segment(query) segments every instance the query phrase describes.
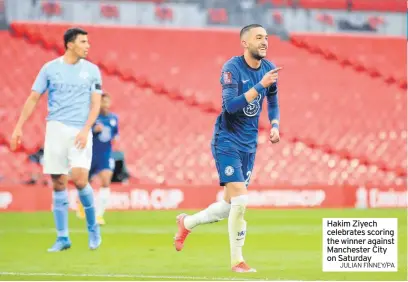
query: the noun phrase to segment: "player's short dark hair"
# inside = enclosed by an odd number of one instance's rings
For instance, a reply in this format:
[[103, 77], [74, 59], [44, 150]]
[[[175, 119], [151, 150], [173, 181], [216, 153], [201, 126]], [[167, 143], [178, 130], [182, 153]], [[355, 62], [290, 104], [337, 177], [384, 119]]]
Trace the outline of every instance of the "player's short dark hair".
[[262, 25], [258, 24], [251, 24], [246, 26], [245, 26], [241, 29], [240, 33], [240, 37], [241, 39], [243, 35], [249, 31], [254, 28], [260, 27], [265, 28]]
[[106, 92], [104, 92], [103, 94], [102, 92], [101, 98], [110, 98], [110, 94]]
[[64, 34], [64, 45], [66, 50], [67, 48], [67, 44], [70, 42], [74, 42], [76, 39], [78, 35], [86, 35], [88, 34], [87, 31], [84, 30], [80, 28], [69, 28]]

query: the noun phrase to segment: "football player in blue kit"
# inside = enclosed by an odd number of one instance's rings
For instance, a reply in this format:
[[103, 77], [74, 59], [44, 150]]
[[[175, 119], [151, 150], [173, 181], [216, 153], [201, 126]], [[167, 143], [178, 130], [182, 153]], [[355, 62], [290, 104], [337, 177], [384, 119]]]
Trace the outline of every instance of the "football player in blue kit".
[[[110, 111], [111, 103], [111, 96], [107, 93], [103, 93], [102, 96], [100, 113], [92, 129], [93, 131], [93, 148], [92, 161], [90, 171], [90, 180], [95, 176], [98, 176], [101, 182], [101, 187], [99, 190], [99, 196], [96, 207], [96, 220], [101, 225], [105, 224], [104, 216], [105, 210], [108, 204], [110, 196], [110, 186], [114, 168], [115, 168], [115, 162], [111, 155], [112, 153], [112, 143], [118, 136], [119, 129], [118, 124], [118, 116]], [[81, 205], [79, 204], [78, 215], [81, 218], [85, 215]]]
[[263, 101], [266, 96], [268, 108], [268, 114], [271, 126], [270, 137], [271, 144], [279, 142], [279, 128], [280, 116], [278, 100], [278, 89], [277, 84], [279, 68], [265, 58], [267, 53], [268, 45], [268, 36], [266, 31], [261, 25], [253, 24], [243, 28], [240, 33], [241, 44], [244, 49], [244, 55], [233, 57], [224, 64], [221, 73], [220, 81], [222, 88], [222, 111], [216, 121], [211, 146], [220, 180], [220, 186], [224, 186], [224, 197], [222, 201], [211, 204], [208, 208], [192, 215], [181, 214], [177, 218], [178, 231], [175, 237], [174, 244], [177, 251], [183, 250], [185, 240], [192, 230], [199, 225], [215, 222], [228, 218], [228, 229], [230, 245], [231, 269], [235, 272], [257, 272], [254, 268], [249, 267], [243, 258], [242, 249], [245, 241], [247, 224], [244, 219], [244, 215], [248, 202], [247, 188], [253, 169], [258, 139], [258, 125]]

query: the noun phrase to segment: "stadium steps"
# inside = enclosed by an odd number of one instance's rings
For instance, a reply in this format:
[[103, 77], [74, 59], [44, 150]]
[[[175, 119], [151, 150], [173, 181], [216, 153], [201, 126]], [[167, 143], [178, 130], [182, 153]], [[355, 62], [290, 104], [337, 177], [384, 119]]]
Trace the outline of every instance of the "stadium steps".
[[389, 85], [396, 85], [405, 91], [407, 89], [406, 68], [406, 41], [401, 38], [386, 38], [333, 35], [321, 35], [291, 34], [290, 41], [293, 45], [305, 50], [311, 54], [320, 56], [324, 58], [328, 61], [333, 61], [339, 64], [344, 68], [348, 67], [360, 73], [364, 73], [374, 79], [378, 79]]
[[[193, 98], [188, 99], [176, 91], [168, 91], [164, 85], [153, 85], [146, 80], [135, 77], [131, 70], [122, 70], [116, 69], [114, 64], [110, 62], [99, 64], [108, 74], [120, 76], [125, 81], [130, 81], [136, 83], [140, 86], [145, 88], [148, 87], [152, 88], [159, 94], [164, 94], [175, 100], [183, 101], [190, 105], [199, 107], [201, 111], [215, 112], [219, 109], [215, 109], [212, 104], [207, 103], [204, 108], [202, 102], [198, 102]], [[364, 157], [355, 158], [351, 153], [346, 150], [335, 150], [326, 144], [318, 145], [312, 140], [308, 140], [304, 143], [309, 147], [320, 150], [331, 155], [336, 154], [342, 158], [350, 161], [356, 159], [366, 166], [372, 166], [376, 167], [381, 171], [393, 171], [400, 175], [400, 174], [404, 175], [406, 169], [400, 168], [395, 169], [381, 163], [376, 164]], [[30, 33], [26, 34], [31, 42], [40, 43], [42, 42], [44, 47], [49, 48], [55, 48], [57, 51], [62, 52], [61, 48], [57, 46], [57, 40], [53, 43], [47, 42], [45, 45], [39, 34], [32, 30], [33, 34]], [[284, 138], [292, 142], [298, 142], [308, 139], [306, 138], [293, 137], [291, 138]], [[24, 31], [23, 33], [19, 35], [24, 35]], [[266, 126], [261, 128], [267, 128]]]
[[[131, 81], [125, 82], [119, 75], [105, 75], [104, 84], [107, 89], [113, 89], [113, 100], [121, 119], [121, 144], [125, 150], [128, 166], [134, 181], [145, 184], [160, 185], [217, 185], [218, 178], [209, 146], [215, 116], [206, 114], [196, 107], [186, 106], [184, 102], [169, 99], [164, 95], [158, 95], [148, 88], [141, 88]], [[284, 139], [278, 144], [271, 146], [268, 141], [267, 132], [263, 132], [260, 136], [256, 164], [252, 183], [265, 185], [281, 183], [287, 187], [295, 185], [315, 184], [326, 185], [364, 184], [370, 182], [385, 185], [401, 184], [402, 179], [397, 177], [395, 173], [378, 171], [377, 167], [361, 165], [355, 160], [343, 160], [336, 156], [308, 148], [304, 144], [289, 142]], [[26, 96], [33, 78], [45, 61], [56, 57], [54, 53], [36, 44], [30, 44], [20, 38], [13, 38], [5, 32], [1, 38], [4, 42], [10, 42], [10, 48], [15, 51], [4, 50], [0, 52], [2, 61], [10, 67], [0, 77], [1, 84], [14, 91], [2, 91], [5, 95], [4, 99], [11, 102], [12, 106], [3, 109], [5, 117], [19, 109]], [[33, 173], [41, 174], [40, 168], [31, 163], [27, 163], [28, 157], [24, 152], [11, 154], [6, 147], [1, 147], [2, 164], [0, 171], [7, 183], [28, 180]], [[36, 112], [25, 128], [24, 145], [42, 143], [44, 121], [39, 112], [45, 113], [45, 108]], [[8, 138], [15, 120], [11, 124], [4, 120], [6, 131], [0, 130]], [[155, 111], [151, 110], [151, 104], [155, 105]]]
[[[169, 79], [164, 76], [169, 74], [165, 72], [161, 74], [158, 66], [155, 73], [153, 68], [149, 76], [150, 81], [142, 77], [136, 77], [133, 70], [123, 67], [119, 69], [117, 64], [113, 61], [106, 52], [98, 52], [96, 50], [92, 53], [97, 53], [93, 60], [99, 63], [100, 67], [109, 74], [118, 75], [122, 77], [125, 81], [133, 81], [143, 87], [149, 87], [154, 89], [158, 94], [162, 94], [176, 100], [181, 100], [192, 106], [196, 106], [202, 110], [209, 112], [218, 112], [219, 108], [213, 106], [216, 102], [212, 100], [205, 100], [204, 95], [198, 95], [182, 93], [178, 90], [169, 90], [167, 86]], [[310, 136], [305, 135], [305, 132], [299, 132], [294, 136], [287, 136], [284, 130], [282, 136], [286, 139], [292, 142], [302, 142], [311, 148], [318, 149], [331, 154], [336, 154], [345, 159], [358, 159], [363, 163], [369, 165], [375, 165], [385, 171], [395, 171], [398, 173], [405, 173], [405, 168], [396, 163], [391, 166], [387, 165], [380, 161], [376, 161], [371, 159], [375, 154], [368, 156], [364, 154], [364, 149], [359, 148], [359, 152], [357, 156], [353, 151], [346, 148], [337, 147], [327, 143], [323, 140], [320, 142]], [[56, 50], [61, 54], [63, 50], [58, 41], [57, 36], [61, 34], [66, 27], [65, 25], [48, 25], [40, 27], [47, 35], [47, 42], [42, 38], [41, 29], [36, 29], [36, 25], [24, 25], [24, 23], [15, 23], [11, 25], [17, 35], [26, 36], [30, 42], [42, 44], [46, 48], [51, 48]], [[90, 31], [96, 39], [101, 30], [93, 26]], [[114, 28], [103, 29], [103, 38], [110, 32], [119, 32]], [[265, 117], [261, 122], [260, 128], [265, 131], [268, 127]], [[203, 39], [206, 43], [214, 39], [211, 36], [204, 33]], [[182, 64], [176, 61], [164, 62], [173, 67]], [[175, 40], [183, 40], [183, 35], [175, 33], [170, 36], [177, 37]], [[130, 36], [133, 29], [127, 30], [119, 29]], [[209, 69], [204, 74], [213, 73], [213, 69]], [[150, 34], [148, 30], [141, 35], [146, 36]], [[169, 55], [174, 51], [169, 45]], [[186, 58], [190, 56], [189, 51], [185, 51]], [[178, 81], [177, 77], [171, 77], [171, 80]], [[162, 80], [166, 82], [166, 85], [162, 84]], [[161, 43], [157, 38], [156, 43]], [[207, 60], [204, 55], [202, 60]], [[111, 53], [110, 56], [118, 56]], [[120, 63], [126, 63], [122, 59]], [[179, 72], [179, 76], [185, 74]], [[296, 129], [296, 123], [292, 126]], [[160, 53], [155, 55], [159, 57]], [[201, 74], [199, 77], [204, 78]], [[108, 44], [105, 48], [109, 48]], [[143, 49], [147, 47], [139, 47]], [[399, 145], [393, 147], [401, 147]], [[219, 59], [218, 61], [224, 61]], [[206, 46], [211, 47], [211, 45]]]

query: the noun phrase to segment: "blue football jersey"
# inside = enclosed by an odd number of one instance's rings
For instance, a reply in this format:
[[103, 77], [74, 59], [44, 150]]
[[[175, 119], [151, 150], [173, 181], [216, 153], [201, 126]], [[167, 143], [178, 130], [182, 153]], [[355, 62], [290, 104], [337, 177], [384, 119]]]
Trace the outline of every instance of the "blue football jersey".
[[212, 144], [218, 146], [228, 147], [232, 146], [242, 152], [255, 152], [257, 147], [259, 118], [262, 110], [262, 104], [266, 96], [268, 96], [268, 102], [277, 102], [277, 87], [276, 83], [261, 92], [255, 100], [236, 112], [232, 113], [227, 111], [226, 103], [239, 95], [242, 95], [259, 83], [266, 73], [276, 68], [274, 64], [262, 58], [260, 67], [256, 69], [250, 67], [246, 62], [243, 56], [235, 56], [225, 63], [222, 69], [220, 80], [222, 88], [222, 112], [218, 117], [215, 124]]
[[94, 156], [105, 154], [110, 154], [112, 150], [112, 140], [117, 136], [119, 132], [118, 119], [117, 115], [112, 113], [107, 114], [109, 115], [99, 115], [95, 124], [94, 127], [98, 124], [103, 124], [103, 130], [98, 133], [93, 132], [93, 152]]

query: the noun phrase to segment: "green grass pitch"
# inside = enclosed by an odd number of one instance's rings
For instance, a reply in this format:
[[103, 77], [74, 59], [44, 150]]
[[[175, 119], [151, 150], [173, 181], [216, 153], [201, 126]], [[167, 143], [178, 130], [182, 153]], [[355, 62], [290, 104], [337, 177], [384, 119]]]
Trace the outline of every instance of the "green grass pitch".
[[[95, 251], [88, 250], [85, 222], [70, 214], [70, 234], [73, 245], [71, 249], [60, 253], [47, 253], [46, 249], [51, 246], [55, 238], [52, 213], [0, 213], [0, 280], [232, 280], [407, 280], [407, 211], [402, 209], [364, 210], [317, 210], [248, 210], [246, 217], [248, 224], [248, 233], [244, 250], [244, 255], [248, 263], [259, 271], [253, 274], [235, 274], [230, 271], [229, 260], [229, 248], [226, 219], [221, 222], [198, 227], [189, 237], [182, 252], [176, 252], [172, 244], [176, 228], [175, 221], [176, 211], [152, 211], [108, 212], [106, 216], [107, 225], [103, 227], [103, 242], [101, 248]], [[398, 250], [399, 248], [398, 272], [378, 273], [322, 273], [322, 217], [397, 217], [399, 221]]]

